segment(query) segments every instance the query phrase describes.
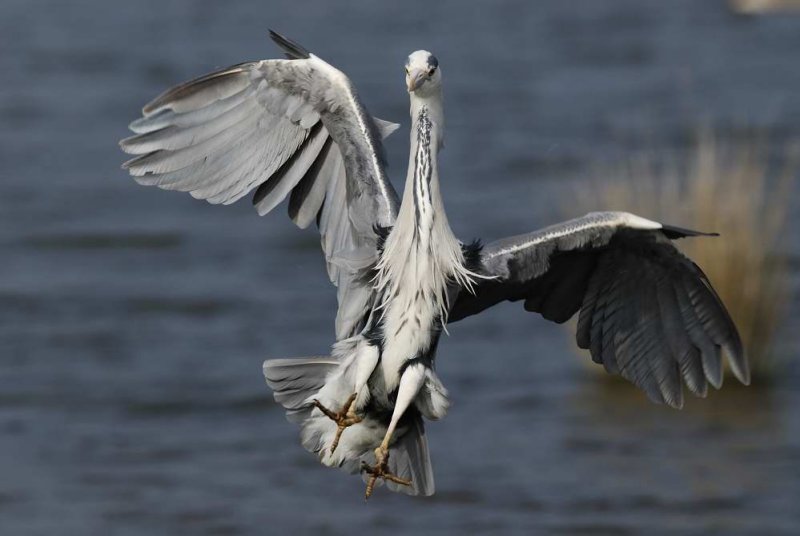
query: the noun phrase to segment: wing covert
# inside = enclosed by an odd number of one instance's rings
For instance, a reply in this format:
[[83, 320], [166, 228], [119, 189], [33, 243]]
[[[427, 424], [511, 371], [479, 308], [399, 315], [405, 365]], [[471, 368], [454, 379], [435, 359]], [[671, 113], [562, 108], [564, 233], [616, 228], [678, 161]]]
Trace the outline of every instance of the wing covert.
[[288, 59], [265, 60], [240, 64], [204, 76], [168, 90], [143, 108], [143, 116], [129, 125], [135, 135], [120, 141], [121, 149], [135, 156], [123, 165], [138, 183], [165, 189], [183, 191], [214, 204], [229, 204], [254, 191], [253, 204], [261, 216], [268, 213], [287, 198], [290, 218], [302, 229], [317, 220], [330, 279], [338, 287], [339, 311], [336, 324], [337, 340], [357, 332], [370, 291], [356, 282], [352, 271], [342, 267], [335, 258], [358, 252], [377, 255], [374, 227], [392, 225], [397, 214], [398, 196], [385, 175], [386, 164], [382, 142], [398, 125], [370, 117], [349, 80], [343, 73], [289, 40], [271, 31], [272, 38], [285, 50]]
[[474, 295], [462, 289], [453, 303], [448, 320], [455, 321], [477, 313], [499, 302], [524, 300], [524, 308], [557, 323], [565, 322], [579, 311], [576, 338], [579, 347], [589, 349], [593, 360], [603, 365], [608, 372], [621, 375], [644, 390], [652, 400], [680, 408], [683, 403], [682, 382], [697, 396], [705, 396], [708, 383], [719, 389], [722, 381], [722, 356], [726, 357], [732, 371], [742, 383], [749, 383], [749, 370], [738, 333], [727, 311], [702, 270], [678, 251], [670, 241], [675, 238], [707, 234], [664, 225], [626, 213], [594, 213], [531, 233], [489, 243], [482, 252], [481, 267], [484, 274], [494, 277], [479, 281]]

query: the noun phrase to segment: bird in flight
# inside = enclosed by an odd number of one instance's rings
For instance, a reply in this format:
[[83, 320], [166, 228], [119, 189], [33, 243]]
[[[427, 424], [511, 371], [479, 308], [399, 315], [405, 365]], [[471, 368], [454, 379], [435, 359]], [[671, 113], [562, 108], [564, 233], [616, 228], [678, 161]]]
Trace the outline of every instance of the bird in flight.
[[444, 418], [449, 405], [448, 394], [434, 367], [439, 337], [447, 325], [505, 301], [524, 301], [524, 309], [561, 324], [578, 313], [576, 342], [610, 373], [619, 374], [642, 389], [651, 400], [681, 408], [684, 384], [694, 395], [705, 396], [708, 384], [721, 387], [723, 354], [736, 378], [749, 384], [748, 365], [736, 327], [702, 270], [674, 247], [672, 240], [709, 234], [667, 225], [625, 212], [600, 212], [486, 244], [460, 242], [450, 228], [441, 195], [438, 158], [445, 137], [441, 65], [431, 53], [420, 49], [409, 56], [404, 67], [411, 117], [409, 166], [401, 199], [387, 178], [383, 142], [399, 125], [370, 116], [347, 75], [277, 32], [269, 32], [287, 58], [247, 62], [214, 72], [166, 91], [143, 108], [143, 116], [129, 125], [134, 135], [119, 142], [123, 151], [136, 156], [123, 165], [138, 183], [185, 192], [214, 204], [229, 204], [254, 191], [252, 201], [260, 216], [268, 213], [288, 197], [288, 215], [300, 229], [316, 222], [330, 280], [337, 288], [336, 340], [329, 356], [267, 360], [262, 372], [290, 421], [300, 424], [302, 444], [325, 465], [363, 474], [368, 499], [377, 484], [385, 482], [389, 489], [415, 495], [432, 495], [434, 482], [423, 421]]

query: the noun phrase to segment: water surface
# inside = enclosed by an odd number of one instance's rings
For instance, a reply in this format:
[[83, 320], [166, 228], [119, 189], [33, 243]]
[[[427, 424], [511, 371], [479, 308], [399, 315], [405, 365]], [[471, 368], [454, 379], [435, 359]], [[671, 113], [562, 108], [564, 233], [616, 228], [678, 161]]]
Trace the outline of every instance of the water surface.
[[[738, 18], [726, 11], [724, 2], [662, 1], [418, 2], [291, 3], [187, 1], [133, 2], [5, 0], [0, 6], [0, 424], [0, 534], [268, 534], [292, 531], [322, 534], [473, 533], [633, 534], [658, 532], [688, 534], [795, 534], [800, 520], [800, 372], [791, 366], [770, 389], [728, 387], [678, 412], [652, 405], [637, 391], [596, 380], [573, 349], [569, 333], [510, 304], [453, 326], [441, 346], [437, 367], [455, 402], [447, 419], [428, 427], [437, 485], [435, 497], [416, 500], [379, 491], [365, 506], [359, 479], [321, 468], [297, 443], [297, 431], [274, 404], [260, 374], [263, 358], [325, 353], [332, 340], [335, 305], [313, 231], [298, 233], [281, 211], [259, 219], [247, 202], [216, 208], [183, 195], [138, 187], [118, 167], [123, 158], [116, 145], [143, 104], [170, 84], [243, 60], [278, 55], [265, 33], [270, 26], [293, 37], [352, 75], [373, 114], [406, 124], [387, 144], [395, 185], [405, 177], [408, 114], [402, 67], [406, 54], [421, 47], [436, 52], [444, 71], [448, 124], [442, 172], [448, 215], [460, 236], [493, 238], [523, 232], [564, 217], [565, 196], [594, 169], [649, 148], [680, 156], [691, 147], [693, 130], [704, 120], [734, 138], [750, 127], [764, 128], [777, 148], [797, 136], [800, 119], [800, 18]], [[797, 342], [796, 299], [780, 347], [791, 355]], [[800, 238], [793, 231], [788, 243], [796, 259]], [[796, 191], [790, 231], [798, 229]]]

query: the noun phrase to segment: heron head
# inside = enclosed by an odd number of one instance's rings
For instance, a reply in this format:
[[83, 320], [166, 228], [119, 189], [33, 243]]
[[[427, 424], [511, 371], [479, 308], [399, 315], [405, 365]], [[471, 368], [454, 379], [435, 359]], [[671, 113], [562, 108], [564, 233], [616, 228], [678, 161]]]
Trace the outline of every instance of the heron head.
[[412, 53], [408, 58], [405, 66], [406, 80], [407, 88], [409, 92], [421, 97], [427, 96], [433, 93], [439, 89], [441, 84], [441, 74], [438, 61], [434, 55], [427, 51], [423, 50], [419, 50]]

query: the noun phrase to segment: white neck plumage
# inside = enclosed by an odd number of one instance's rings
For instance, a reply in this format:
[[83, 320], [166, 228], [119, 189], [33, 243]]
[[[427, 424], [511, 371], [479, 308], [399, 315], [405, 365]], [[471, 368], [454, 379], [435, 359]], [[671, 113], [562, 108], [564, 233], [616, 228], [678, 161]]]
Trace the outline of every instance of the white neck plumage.
[[382, 291], [385, 300], [404, 292], [421, 293], [434, 303], [444, 322], [449, 308], [447, 302], [447, 286], [452, 282], [471, 287], [473, 274], [464, 266], [464, 258], [460, 242], [451, 231], [441, 197], [438, 174], [438, 150], [443, 146], [443, 114], [441, 92], [423, 99], [411, 94], [411, 147], [407, 177], [402, 201], [396, 222], [384, 245], [384, 250], [378, 265], [377, 285]]

